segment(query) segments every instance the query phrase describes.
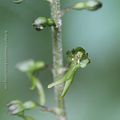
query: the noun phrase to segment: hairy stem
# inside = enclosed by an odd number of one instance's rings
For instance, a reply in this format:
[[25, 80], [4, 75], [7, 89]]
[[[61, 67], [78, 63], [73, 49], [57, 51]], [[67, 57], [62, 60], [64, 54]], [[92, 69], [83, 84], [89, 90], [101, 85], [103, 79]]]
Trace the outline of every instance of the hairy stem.
[[[58, 79], [63, 73], [62, 69], [63, 67], [63, 58], [62, 43], [62, 36], [61, 38], [62, 28], [61, 30], [62, 24], [61, 13], [60, 4], [60, 0], [52, 0], [51, 5], [51, 15], [55, 22], [56, 26], [57, 27], [52, 28], [52, 34], [53, 38], [52, 39], [53, 55], [53, 77], [54, 81], [58, 80]], [[57, 106], [62, 112], [58, 115], [58, 120], [66, 120], [67, 118], [66, 119], [65, 106], [64, 99], [60, 99], [62, 98], [60, 97], [63, 89], [63, 84], [61, 85], [59, 85], [55, 87], [55, 98]]]

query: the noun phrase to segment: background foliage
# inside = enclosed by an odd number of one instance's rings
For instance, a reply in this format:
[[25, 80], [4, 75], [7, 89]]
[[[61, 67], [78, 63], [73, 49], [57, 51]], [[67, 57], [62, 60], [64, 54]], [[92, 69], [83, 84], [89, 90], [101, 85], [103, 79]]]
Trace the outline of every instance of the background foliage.
[[[78, 12], [73, 11], [65, 15], [63, 19], [63, 40], [64, 54], [67, 50], [78, 46], [82, 46], [88, 51], [91, 58], [92, 62], [87, 68], [82, 70], [78, 73], [75, 81], [66, 97], [66, 103], [68, 114], [69, 120], [119, 120], [120, 116], [120, 73], [120, 33], [119, 34], [120, 27], [120, 16], [119, 12], [120, 8], [119, 6], [120, 2], [119, 0], [102, 0], [103, 4], [103, 8], [99, 11], [93, 12], [84, 11]], [[32, 58], [36, 60], [43, 60], [50, 65], [52, 62], [51, 37], [51, 33], [49, 28], [47, 28], [41, 32], [35, 31], [31, 25], [34, 19], [39, 16], [50, 16], [50, 9], [48, 3], [43, 0], [25, 0], [25, 2], [19, 5], [16, 5], [11, 2], [11, 0], [0, 0], [0, 36], [4, 35], [3, 34], [4, 30], [8, 30], [9, 34], [9, 44], [8, 42], [9, 50], [9, 76], [8, 74], [9, 81], [8, 86], [8, 90], [4, 90], [1, 86], [0, 91], [0, 120], [20, 120], [20, 118], [14, 117], [9, 114], [6, 107], [6, 103], [14, 99], [20, 99], [24, 101], [36, 98], [36, 94], [29, 90], [31, 84], [26, 76], [22, 73], [16, 70], [15, 66], [18, 62]], [[43, 72], [39, 74], [46, 89], [46, 93], [49, 100], [47, 103], [51, 105], [54, 103], [53, 98], [52, 89], [48, 90], [47, 86], [52, 80], [52, 76], [49, 70]], [[50, 114], [41, 112], [38, 110], [36, 110], [30, 114], [33, 114], [36, 118], [36, 120], [42, 119], [45, 120], [52, 120], [55, 118]], [[68, 6], [80, 0], [61, 0], [62, 6]], [[2, 67], [0, 69], [2, 72]], [[65, 53], [64, 58], [65, 60]]]

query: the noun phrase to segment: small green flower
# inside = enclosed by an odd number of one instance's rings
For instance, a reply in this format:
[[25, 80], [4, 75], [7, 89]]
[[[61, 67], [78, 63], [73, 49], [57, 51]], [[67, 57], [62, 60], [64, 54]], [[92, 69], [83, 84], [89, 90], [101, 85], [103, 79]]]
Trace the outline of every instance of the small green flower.
[[79, 59], [81, 59], [83, 55], [84, 53], [85, 55], [85, 50], [81, 47], [79, 47], [75, 49], [70, 50], [72, 51], [67, 51], [67, 53], [66, 53], [69, 61], [71, 62], [75, 60], [77, 55], [78, 60]]
[[45, 26], [46, 28], [47, 24], [47, 18], [45, 17], [37, 17], [39, 18], [35, 19], [32, 25], [34, 26], [37, 31], [40, 31], [44, 29]]
[[31, 90], [35, 90], [35, 87], [37, 89], [39, 97], [39, 101], [40, 105], [44, 105], [46, 100], [45, 99], [45, 95], [43, 87], [41, 81], [37, 78], [35, 73], [37, 73], [37, 72], [45, 67], [45, 63], [42, 61], [38, 61], [36, 62], [32, 60], [27, 60], [29, 61], [25, 61], [21, 63], [17, 64], [17, 66], [16, 66], [18, 70], [19, 70], [26, 73], [29, 79], [31, 80], [32, 84]]
[[45, 63], [42, 61], [38, 61], [36, 62], [32, 60], [29, 60], [25, 61], [16, 65], [16, 68], [21, 71], [24, 72], [32, 72], [32, 73], [36, 71], [38, 71], [45, 67]]
[[72, 50], [67, 52], [67, 56], [69, 61], [69, 65], [70, 64], [68, 69], [66, 73], [65, 73], [63, 77], [52, 83], [48, 85], [48, 88], [50, 88], [63, 83], [65, 82], [64, 88], [62, 92], [61, 97], [64, 97], [72, 83], [75, 77], [76, 73], [77, 72], [79, 68], [84, 68], [86, 67], [89, 62], [90, 64], [90, 59], [88, 57], [88, 53], [86, 53], [86, 51], [81, 47], [77, 47], [79, 48], [76, 48]]
[[30, 101], [28, 101], [24, 103], [18, 100], [13, 100], [15, 101], [11, 101], [11, 102], [7, 104], [8, 108], [8, 110], [9, 110], [11, 114], [16, 115], [23, 115], [23, 114], [25, 110], [29, 110], [35, 108], [36, 106], [36, 104], [34, 102]]
[[88, 53], [86, 53], [86, 51], [81, 47], [79, 47], [77, 48], [67, 52], [67, 56], [70, 63], [77, 65], [78, 65], [78, 67], [84, 68], [89, 62], [90, 64], [90, 59], [88, 57]]
[[15, 101], [11, 101], [11, 102], [7, 104], [8, 108], [8, 110], [9, 110], [11, 114], [16, 115], [23, 114], [24, 110], [24, 107], [22, 102], [18, 100], [13, 100]]
[[40, 31], [44, 29], [45, 27], [50, 26], [55, 26], [55, 23], [52, 19], [44, 17], [37, 17], [39, 18], [35, 19], [32, 25], [34, 26], [37, 31]]

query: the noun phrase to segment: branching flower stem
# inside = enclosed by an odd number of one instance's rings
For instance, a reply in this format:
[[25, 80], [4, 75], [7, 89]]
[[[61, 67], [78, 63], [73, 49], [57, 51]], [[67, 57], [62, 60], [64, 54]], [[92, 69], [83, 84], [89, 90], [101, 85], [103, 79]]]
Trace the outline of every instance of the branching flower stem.
[[[53, 54], [53, 77], [54, 81], [58, 80], [58, 79], [63, 73], [62, 69], [63, 67], [63, 58], [62, 43], [62, 39], [61, 35], [62, 31], [61, 26], [62, 28], [61, 10], [60, 5], [60, 0], [52, 0], [51, 5], [51, 16], [55, 22], [56, 26], [57, 27], [52, 28], [52, 38], [53, 36], [52, 40]], [[66, 120], [67, 118], [66, 119], [65, 106], [64, 99], [61, 99], [61, 94], [64, 86], [62, 85], [64, 84], [60, 85], [59, 85], [55, 87], [55, 98], [57, 106], [62, 112], [61, 113], [58, 117], [58, 120]]]
[[38, 104], [37, 105], [40, 109], [42, 111], [51, 113], [57, 116], [59, 115], [59, 110], [56, 108], [51, 108], [47, 106], [42, 106]]

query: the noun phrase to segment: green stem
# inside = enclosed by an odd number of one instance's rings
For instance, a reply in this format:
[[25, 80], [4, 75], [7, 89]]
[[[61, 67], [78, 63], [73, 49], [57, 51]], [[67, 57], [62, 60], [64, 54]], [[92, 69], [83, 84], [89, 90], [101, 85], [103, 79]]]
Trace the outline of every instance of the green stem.
[[[63, 67], [63, 57], [62, 44], [62, 40], [61, 36], [62, 30], [61, 28], [62, 24], [61, 13], [60, 4], [60, 0], [52, 0], [51, 5], [51, 15], [54, 21], [55, 21], [56, 27], [52, 28], [52, 33], [53, 37], [52, 39], [53, 55], [53, 77], [54, 81], [58, 80], [58, 79], [63, 73], [62, 69]], [[64, 120], [68, 119], [66, 117], [65, 108], [64, 99], [61, 99], [61, 95], [64, 85], [62, 84], [63, 85], [59, 85], [55, 87], [55, 98], [57, 106], [62, 112], [61, 113], [58, 117], [58, 120]]]
[[40, 105], [44, 105], [46, 101], [45, 96], [44, 90], [42, 84], [39, 79], [30, 73], [28, 75], [29, 77], [32, 81], [32, 88], [33, 90], [36, 86], [38, 93], [39, 99], [39, 103]]

